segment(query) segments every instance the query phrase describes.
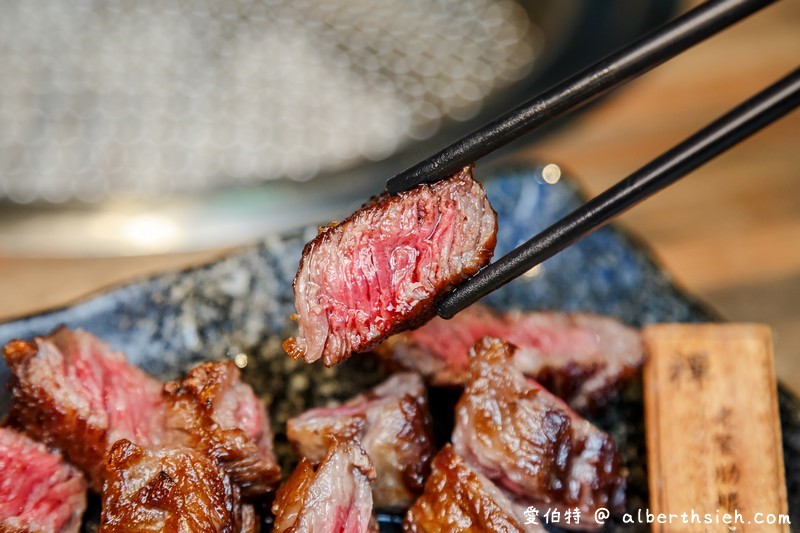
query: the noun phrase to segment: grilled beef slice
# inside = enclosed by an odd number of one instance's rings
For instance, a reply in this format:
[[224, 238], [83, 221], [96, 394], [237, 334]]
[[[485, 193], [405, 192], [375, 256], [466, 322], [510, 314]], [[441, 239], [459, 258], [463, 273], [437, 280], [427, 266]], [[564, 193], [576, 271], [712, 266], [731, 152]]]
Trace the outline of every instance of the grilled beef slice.
[[3, 354], [11, 370], [12, 403], [8, 421], [31, 436], [64, 453], [66, 459], [86, 473], [95, 492], [102, 490], [104, 454], [117, 440], [125, 439], [144, 447], [159, 445], [188, 446], [208, 454], [221, 464], [248, 499], [259, 497], [273, 490], [281, 475], [272, 448], [272, 436], [265, 407], [247, 384], [241, 382], [238, 368], [231, 362], [204, 363], [190, 371], [184, 379], [163, 385], [126, 361], [124, 355], [114, 352], [104, 343], [85, 331], [62, 328], [51, 335], [31, 342], [13, 341], [4, 348]]
[[82, 474], [73, 467], [63, 462], [60, 454], [49, 451], [44, 445], [8, 428], [0, 428], [0, 531], [23, 533], [75, 533], [79, 531], [81, 517], [86, 507], [87, 484]]
[[374, 503], [378, 507], [407, 507], [422, 490], [434, 451], [431, 417], [428, 411], [427, 396], [423, 382], [417, 373], [400, 373], [392, 376], [384, 382], [366, 393], [360, 394], [340, 406], [312, 409], [288, 421], [287, 434], [296, 454], [315, 463], [324, 459], [332, 435], [342, 439], [357, 438], [363, 446], [376, 470], [377, 478], [373, 486]]
[[643, 362], [644, 353], [638, 332], [609, 317], [587, 314], [567, 314], [551, 312], [532, 312], [514, 311], [498, 313], [476, 303], [449, 320], [435, 318], [418, 329], [393, 336], [378, 347], [377, 352], [394, 366], [419, 372], [434, 385], [463, 385], [468, 378], [469, 350], [477, 341], [486, 336], [504, 339], [518, 347], [512, 360], [515, 366], [580, 412], [591, 411], [608, 403], [625, 383], [637, 374]]
[[170, 382], [164, 386], [164, 400], [166, 407], [166, 426], [171, 442], [182, 444], [204, 452], [218, 461], [224, 468], [235, 484], [239, 486], [245, 498], [256, 498], [272, 491], [280, 480], [280, 470], [273, 451], [273, 440], [265, 407], [248, 384], [241, 381], [239, 370], [232, 361], [201, 364], [193, 369], [181, 380]]
[[403, 526], [405, 531], [415, 533], [455, 533], [459, 532], [482, 533], [506, 532], [511, 533], [534, 532], [545, 531], [536, 524], [525, 524], [523, 509], [514, 503], [487, 478], [467, 465], [465, 461], [456, 453], [451, 445], [446, 445], [434, 458], [432, 464], [432, 472], [425, 486], [424, 492], [407, 512]]
[[487, 199], [483, 187], [471, 178], [471, 168], [466, 168], [449, 179], [392, 196], [383, 195], [337, 225], [323, 228], [318, 236], [305, 246], [294, 283], [296, 314], [299, 330], [298, 335], [285, 341], [284, 348], [290, 356], [310, 363], [321, 359], [328, 367], [347, 358], [353, 353], [366, 351], [391, 334], [425, 322], [432, 317], [434, 299], [476, 272], [490, 260], [496, 243], [496, 216]]
[[552, 507], [579, 508], [587, 517], [601, 506], [617, 513], [624, 507], [625, 474], [615, 445], [610, 436], [579, 416], [564, 403], [510, 364], [514, 349], [503, 341], [487, 337], [476, 343], [470, 355], [469, 380], [456, 409], [456, 424], [452, 437], [455, 450], [474, 468], [484, 474], [514, 499], [527, 505], [545, 502]]
[[308, 459], [302, 459], [296, 469], [278, 491], [272, 509], [275, 516], [274, 533], [363, 533], [377, 531], [377, 525], [372, 516], [373, 501], [370, 484], [375, 478], [375, 471], [367, 455], [356, 440], [334, 440], [324, 459], [316, 469]]
[[85, 473], [96, 492], [102, 487], [103, 454], [117, 440], [125, 438], [144, 445], [158, 444], [163, 438], [162, 384], [127, 362], [123, 354], [115, 352], [106, 344], [85, 331], [60, 328], [47, 337], [37, 337], [32, 342], [12, 341], [4, 347], [3, 355], [12, 373], [10, 383], [12, 403], [9, 413], [9, 423], [52, 448], [60, 450], [67, 460]]
[[142, 448], [124, 439], [116, 442], [108, 452], [105, 462], [105, 483], [103, 491], [103, 508], [99, 533], [128, 533], [174, 531], [189, 533], [237, 533], [242, 531], [242, 510], [238, 488], [211, 457], [194, 449], [181, 447]]

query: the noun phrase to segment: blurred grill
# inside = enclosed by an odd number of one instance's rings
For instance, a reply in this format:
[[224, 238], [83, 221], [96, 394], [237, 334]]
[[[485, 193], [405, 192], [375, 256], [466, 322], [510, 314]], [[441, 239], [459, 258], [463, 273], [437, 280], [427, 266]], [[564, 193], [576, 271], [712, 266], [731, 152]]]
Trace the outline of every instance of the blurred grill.
[[413, 140], [432, 136], [446, 121], [471, 119], [487, 95], [530, 72], [539, 54], [542, 36], [523, 7], [513, 0], [285, 0], [70, 0], [0, 1], [0, 198], [17, 202], [82, 200], [89, 202], [111, 197], [151, 198], [181, 192], [201, 192], [235, 184], [249, 184], [281, 177], [301, 180], [368, 160], [382, 160]]

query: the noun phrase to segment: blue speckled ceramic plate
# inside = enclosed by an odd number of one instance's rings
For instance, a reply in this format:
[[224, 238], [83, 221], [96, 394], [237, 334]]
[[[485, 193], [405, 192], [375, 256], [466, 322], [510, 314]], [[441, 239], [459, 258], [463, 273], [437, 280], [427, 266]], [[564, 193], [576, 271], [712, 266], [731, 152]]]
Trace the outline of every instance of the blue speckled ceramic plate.
[[[61, 324], [85, 328], [127, 353], [132, 361], [159, 377], [170, 378], [201, 360], [225, 358], [244, 351], [251, 356], [244, 375], [271, 403], [271, 411], [279, 440], [283, 438], [282, 427], [284, 420], [309, 406], [343, 398], [381, 379], [379, 368], [367, 358], [354, 358], [334, 369], [292, 362], [279, 348], [291, 327], [288, 317], [293, 311], [292, 282], [303, 244], [317, 232], [315, 227], [274, 238], [206, 266], [160, 275], [97, 295], [70, 307], [0, 324], [0, 342], [46, 333]], [[601, 230], [544, 263], [535, 276], [521, 278], [486, 298], [488, 304], [500, 308], [579, 310], [611, 315], [636, 326], [657, 322], [697, 322], [719, 320], [713, 313], [679, 290], [651, 259], [647, 251], [620, 231], [609, 227]], [[475, 175], [483, 181], [499, 219], [497, 255], [503, 254], [580, 204], [580, 195], [564, 180], [554, 185], [546, 185], [534, 169], [503, 170], [488, 179], [478, 167]], [[647, 490], [641, 403], [634, 388], [615, 407], [596, 421], [616, 437], [630, 470], [629, 509], [646, 506]], [[792, 523], [800, 523], [800, 402], [782, 390], [780, 395], [786, 469]], [[7, 408], [8, 395], [0, 392], [0, 414]], [[8, 369], [0, 365], [0, 382], [6, 382]], [[447, 402], [433, 391], [432, 402]], [[623, 525], [611, 525], [610, 530], [624, 531]], [[436, 421], [446, 428], [450, 421]]]

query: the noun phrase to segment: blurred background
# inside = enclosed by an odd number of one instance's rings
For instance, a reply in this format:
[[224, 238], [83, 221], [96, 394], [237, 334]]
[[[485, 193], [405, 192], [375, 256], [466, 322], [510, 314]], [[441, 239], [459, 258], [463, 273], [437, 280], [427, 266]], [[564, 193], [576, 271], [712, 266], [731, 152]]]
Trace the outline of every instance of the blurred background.
[[401, 3], [384, 0], [198, 0], [175, 2], [156, 0], [78, 1], [4, 2], [0, 26], [0, 197], [5, 205], [0, 246], [20, 255], [133, 255], [196, 250], [240, 244], [272, 232], [332, 216], [380, 189], [385, 178], [530, 96], [539, 89], [667, 19], [677, 6], [672, 0], [622, 1], [610, 9], [577, 0], [546, 2], [531, 0], [419, 0]]
[[[619, 0], [609, 2], [510, 0], [357, 0], [27, 1], [0, 0], [0, 315], [1, 320], [62, 305], [98, 289], [158, 271], [201, 263], [268, 234], [340, 217], [382, 189], [385, 179], [541, 90], [699, 2]], [[622, 217], [619, 222], [647, 243], [678, 282], [732, 320], [769, 323], [776, 333], [779, 377], [800, 391], [800, 112], [796, 112]], [[577, 114], [502, 151], [493, 159], [558, 164], [591, 195], [595, 194], [796, 66], [800, 50], [800, 3], [783, 1], [681, 56]]]

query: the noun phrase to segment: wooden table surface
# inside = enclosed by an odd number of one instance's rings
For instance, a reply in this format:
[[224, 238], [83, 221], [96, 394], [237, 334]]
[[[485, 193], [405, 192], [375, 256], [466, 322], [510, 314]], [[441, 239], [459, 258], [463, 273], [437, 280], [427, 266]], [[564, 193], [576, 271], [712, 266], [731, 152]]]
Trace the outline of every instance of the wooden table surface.
[[[650, 245], [661, 262], [681, 285], [718, 309], [729, 320], [767, 323], [775, 332], [778, 377], [800, 393], [800, 110], [795, 112], [699, 170], [686, 179], [623, 215], [619, 221]], [[554, 134], [523, 152], [533, 160], [558, 162], [591, 193], [597, 193], [747, 97], [796, 67], [800, 58], [800, 2], [785, 0], [662, 66], [619, 91]], [[101, 288], [159, 271], [204, 262], [221, 254], [217, 251], [201, 253], [144, 257], [87, 259], [25, 259], [0, 256], [0, 320], [59, 305]]]

